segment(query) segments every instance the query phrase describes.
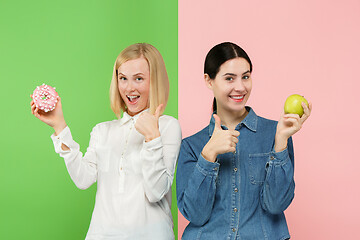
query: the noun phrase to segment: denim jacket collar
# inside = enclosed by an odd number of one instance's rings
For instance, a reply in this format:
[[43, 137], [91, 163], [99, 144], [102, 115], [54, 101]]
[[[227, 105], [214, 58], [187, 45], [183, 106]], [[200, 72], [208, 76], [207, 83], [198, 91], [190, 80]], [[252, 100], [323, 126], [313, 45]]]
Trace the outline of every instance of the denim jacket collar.
[[[237, 125], [235, 129], [238, 130], [242, 124], [248, 128], [250, 130], [254, 132], [256, 132], [257, 128], [257, 125], [258, 117], [251, 107], [247, 106], [246, 105], [246, 109], [248, 112], [247, 116]], [[209, 129], [209, 136], [211, 137], [214, 130], [215, 125], [215, 121], [213, 115], [212, 115], [210, 120]], [[214, 111], [213, 114], [216, 114], [216, 111]], [[225, 129], [227, 129], [226, 127], [222, 125]]]

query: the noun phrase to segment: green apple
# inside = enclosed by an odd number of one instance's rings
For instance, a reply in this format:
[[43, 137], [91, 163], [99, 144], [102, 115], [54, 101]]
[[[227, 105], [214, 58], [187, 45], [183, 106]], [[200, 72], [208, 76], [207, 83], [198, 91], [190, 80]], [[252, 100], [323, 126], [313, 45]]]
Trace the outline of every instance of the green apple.
[[304, 112], [303, 108], [301, 104], [303, 102], [307, 104], [307, 106], [309, 106], [308, 101], [302, 96], [297, 94], [293, 94], [288, 97], [285, 102], [284, 109], [285, 114], [291, 113], [292, 114], [297, 114], [301, 117], [302, 116]]

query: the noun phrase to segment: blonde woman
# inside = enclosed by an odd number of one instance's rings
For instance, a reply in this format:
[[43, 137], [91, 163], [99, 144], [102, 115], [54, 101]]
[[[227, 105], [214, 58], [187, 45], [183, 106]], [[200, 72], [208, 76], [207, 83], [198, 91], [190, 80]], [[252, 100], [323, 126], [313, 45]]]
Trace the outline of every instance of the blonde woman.
[[69, 128], [64, 120], [60, 98], [54, 111], [46, 113], [41, 111], [31, 102], [32, 113], [39, 119], [53, 128], [55, 132], [51, 137], [57, 153], [64, 158], [67, 169], [72, 179], [78, 188], [85, 189], [97, 182], [96, 202], [86, 240], [145, 239], [174, 239], [171, 211], [171, 188], [178, 154], [181, 142], [181, 131], [178, 121], [174, 118], [162, 114], [168, 100], [169, 82], [164, 62], [161, 55], [156, 48], [149, 44], [142, 43], [132, 45], [123, 50], [117, 58], [115, 62], [110, 90], [111, 108], [119, 119], [97, 124], [92, 130], [89, 146], [84, 156], [79, 150], [79, 146], [73, 139]]

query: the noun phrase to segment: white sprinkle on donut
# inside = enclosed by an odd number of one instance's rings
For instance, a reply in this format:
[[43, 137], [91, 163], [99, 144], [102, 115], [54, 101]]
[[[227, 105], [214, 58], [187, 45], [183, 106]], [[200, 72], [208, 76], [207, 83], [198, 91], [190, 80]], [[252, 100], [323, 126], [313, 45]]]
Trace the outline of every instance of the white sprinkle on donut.
[[54, 88], [44, 83], [40, 86], [37, 86], [33, 93], [33, 99], [36, 106], [40, 109], [46, 112], [48, 112], [54, 110], [57, 102], [56, 98], [57, 100], [58, 95]]

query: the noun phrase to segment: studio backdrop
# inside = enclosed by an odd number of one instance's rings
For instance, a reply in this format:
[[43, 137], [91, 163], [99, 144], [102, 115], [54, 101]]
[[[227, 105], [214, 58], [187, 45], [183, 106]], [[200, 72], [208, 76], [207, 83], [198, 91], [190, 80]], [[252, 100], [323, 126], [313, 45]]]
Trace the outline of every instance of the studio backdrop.
[[[0, 209], [0, 238], [8, 240], [28, 239], [33, 240], [75, 240], [84, 239], [88, 229], [95, 200], [96, 184], [87, 190], [79, 190], [69, 177], [63, 160], [55, 152], [50, 136], [54, 131], [31, 115], [30, 96], [35, 87], [44, 83], [55, 86], [62, 99], [65, 118], [72, 131], [73, 137], [80, 144], [83, 154], [89, 143], [91, 129], [98, 123], [116, 119], [110, 107], [109, 90], [114, 61], [123, 48], [137, 42], [149, 42], [159, 50], [164, 58], [170, 81], [170, 97], [165, 113], [179, 119], [184, 137], [195, 133], [207, 125], [211, 115], [212, 93], [205, 86], [203, 79], [203, 66], [206, 53], [215, 45], [224, 41], [235, 42], [246, 50], [253, 63], [253, 90], [248, 103], [258, 115], [275, 120], [279, 119], [286, 96], [296, 93], [303, 95], [313, 103], [313, 112], [301, 131], [294, 136], [296, 197], [285, 212], [292, 240], [317, 239], [331, 240], [356, 238], [358, 234], [360, 207], [359, 169], [360, 165], [357, 152], [360, 132], [358, 121], [360, 78], [359, 66], [360, 58], [360, 2], [356, 0], [329, 1], [321, 0], [274, 0], [270, 1], [236, 0], [219, 1], [215, 0], [137, 0], [47, 1], [43, 0], [25, 1], [0, 0], [0, 102], [1, 106]], [[187, 222], [177, 211], [174, 181], [172, 210], [175, 234], [179, 240]]]

